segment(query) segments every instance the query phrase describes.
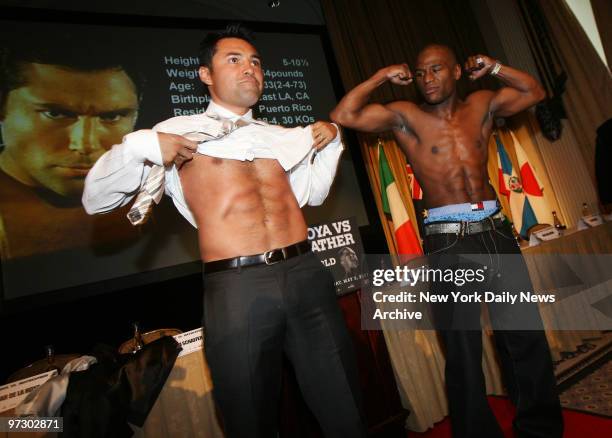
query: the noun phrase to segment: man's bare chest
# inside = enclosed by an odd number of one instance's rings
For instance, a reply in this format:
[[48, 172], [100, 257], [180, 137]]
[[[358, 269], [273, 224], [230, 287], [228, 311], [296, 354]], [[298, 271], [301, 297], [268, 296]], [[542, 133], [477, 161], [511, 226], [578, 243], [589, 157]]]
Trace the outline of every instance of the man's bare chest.
[[394, 134], [397, 142], [411, 161], [446, 159], [452, 156], [457, 159], [466, 158], [477, 158], [486, 155], [488, 138], [491, 133], [491, 124], [485, 112], [467, 111], [459, 111], [450, 118], [442, 118], [427, 114], [417, 120], [410, 131], [406, 130], [396, 130]]
[[191, 161], [186, 163], [179, 171], [181, 183], [184, 191], [196, 190], [200, 188], [206, 188], [217, 191], [229, 192], [235, 190], [254, 189], [272, 186], [286, 186], [288, 179], [285, 172], [276, 159], [256, 159], [252, 161], [245, 161], [219, 158], [198, 154]]

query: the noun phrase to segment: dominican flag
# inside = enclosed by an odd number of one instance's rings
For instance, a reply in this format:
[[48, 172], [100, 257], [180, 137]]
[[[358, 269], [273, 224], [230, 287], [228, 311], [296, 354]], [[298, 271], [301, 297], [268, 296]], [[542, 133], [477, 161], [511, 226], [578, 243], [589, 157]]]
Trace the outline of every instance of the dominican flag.
[[391, 215], [394, 227], [395, 239], [399, 254], [404, 254], [409, 255], [423, 253], [419, 240], [414, 229], [406, 208], [403, 203], [396, 183], [390, 168], [383, 147], [378, 147], [379, 159], [379, 169], [381, 184], [381, 193], [383, 208], [384, 212]]
[[[498, 157], [499, 192], [508, 198], [514, 227], [523, 238], [527, 238], [527, 231], [536, 224], [547, 222], [545, 213], [549, 210], [544, 201], [542, 187], [533, 170], [522, 147], [513, 134], [511, 133], [515, 146], [520, 169], [520, 179], [517, 174], [499, 136], [494, 135], [497, 147]], [[536, 211], [540, 212], [539, 217]]]
[[514, 144], [524, 193], [529, 203], [538, 223], [552, 223], [551, 208], [543, 195], [543, 186], [538, 178], [534, 168], [530, 164], [526, 153], [512, 131], [510, 131]]

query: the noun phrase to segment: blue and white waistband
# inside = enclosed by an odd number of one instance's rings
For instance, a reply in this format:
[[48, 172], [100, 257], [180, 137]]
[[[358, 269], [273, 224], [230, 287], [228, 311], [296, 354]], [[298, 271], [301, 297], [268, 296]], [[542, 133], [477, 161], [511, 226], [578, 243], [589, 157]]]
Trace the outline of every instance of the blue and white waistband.
[[427, 210], [427, 216], [424, 220], [425, 224], [444, 221], [449, 222], [472, 221], [480, 221], [492, 215], [499, 210], [500, 207], [497, 200], [489, 200], [476, 203], [468, 203], [454, 204], [432, 208]]

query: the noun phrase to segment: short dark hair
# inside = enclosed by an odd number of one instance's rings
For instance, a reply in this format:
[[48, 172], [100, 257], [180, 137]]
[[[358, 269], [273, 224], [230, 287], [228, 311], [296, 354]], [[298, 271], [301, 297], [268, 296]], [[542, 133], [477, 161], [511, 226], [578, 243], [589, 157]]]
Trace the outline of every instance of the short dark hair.
[[458, 62], [456, 54], [454, 50], [448, 45], [440, 43], [430, 43], [426, 45], [418, 52], [417, 58], [424, 52], [427, 50], [435, 48], [437, 49], [441, 49], [447, 52], [453, 64], [454, 65], [458, 64]]
[[[81, 72], [94, 72], [104, 70], [115, 70], [125, 72], [135, 85], [137, 95], [140, 100], [144, 83], [144, 77], [133, 65], [127, 52], [117, 47], [104, 36], [89, 38], [85, 42], [79, 40], [77, 36], [67, 32], [59, 32], [52, 35], [46, 35], [44, 40], [29, 41], [25, 38], [13, 43], [0, 42], [0, 112], [4, 107], [8, 93], [13, 90], [26, 85], [27, 79], [24, 74], [24, 67], [33, 63], [54, 65]], [[86, 53], [78, 53], [79, 50], [86, 50]]]
[[245, 41], [254, 46], [254, 37], [251, 31], [239, 23], [234, 23], [228, 25], [224, 30], [213, 32], [209, 32], [200, 43], [199, 54], [200, 66], [207, 67], [212, 70], [212, 59], [216, 51], [218, 41], [225, 38], [237, 38]]

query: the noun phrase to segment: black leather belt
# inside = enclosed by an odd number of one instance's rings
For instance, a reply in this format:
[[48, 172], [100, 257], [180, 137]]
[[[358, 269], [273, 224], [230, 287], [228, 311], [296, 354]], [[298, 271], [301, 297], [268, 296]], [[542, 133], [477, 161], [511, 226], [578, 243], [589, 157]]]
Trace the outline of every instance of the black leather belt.
[[271, 265], [296, 256], [307, 253], [311, 251], [311, 245], [309, 241], [305, 240], [283, 248], [274, 249], [261, 254], [237, 257], [204, 263], [204, 273], [208, 274], [221, 271], [263, 264]]
[[500, 228], [504, 225], [504, 216], [502, 212], [499, 212], [480, 221], [468, 222], [464, 221], [458, 222], [444, 222], [425, 224], [425, 235], [428, 236], [438, 234], [455, 234], [461, 236], [475, 234]]

